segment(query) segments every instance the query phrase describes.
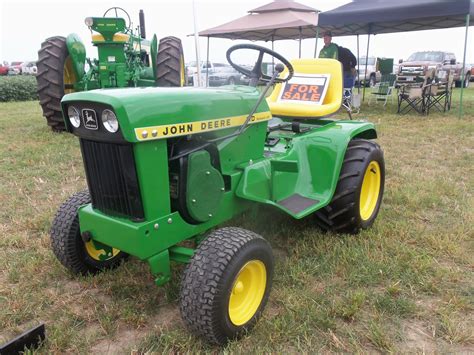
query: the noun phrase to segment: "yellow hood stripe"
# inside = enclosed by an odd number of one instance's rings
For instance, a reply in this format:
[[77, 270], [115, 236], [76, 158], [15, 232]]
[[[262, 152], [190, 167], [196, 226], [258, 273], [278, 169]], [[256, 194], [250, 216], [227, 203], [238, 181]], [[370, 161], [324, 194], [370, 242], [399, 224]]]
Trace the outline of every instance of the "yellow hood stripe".
[[[136, 138], [140, 141], [145, 141], [194, 134], [241, 126], [245, 121], [249, 115], [242, 115], [240, 116], [233, 116], [209, 120], [191, 122], [166, 125], [144, 127], [135, 129]], [[270, 120], [272, 116], [270, 112], [268, 111], [254, 114], [249, 123], [253, 123]]]

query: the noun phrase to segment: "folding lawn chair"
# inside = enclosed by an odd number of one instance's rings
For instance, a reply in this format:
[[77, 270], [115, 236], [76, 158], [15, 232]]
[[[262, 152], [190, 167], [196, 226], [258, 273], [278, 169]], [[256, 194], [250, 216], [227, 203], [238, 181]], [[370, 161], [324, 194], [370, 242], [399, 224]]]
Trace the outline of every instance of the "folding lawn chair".
[[399, 89], [398, 98], [398, 106], [397, 113], [402, 114], [407, 113], [413, 110], [420, 114], [424, 114], [425, 110], [425, 101], [424, 92], [426, 88], [425, 86], [414, 85], [412, 84], [405, 85], [401, 85]]
[[393, 103], [392, 92], [395, 86], [396, 78], [396, 74], [385, 74], [381, 76], [381, 81], [375, 85], [372, 89], [371, 94], [369, 98], [368, 104], [369, 106], [373, 98], [377, 101], [382, 101], [384, 102], [383, 106], [385, 107], [389, 97]]
[[445, 112], [450, 109], [451, 105], [451, 101], [452, 91], [454, 84], [454, 75], [451, 73], [447, 73], [440, 82], [431, 84], [428, 89], [426, 95], [426, 101], [425, 106], [426, 114], [429, 114], [429, 111], [433, 108], [440, 112]]

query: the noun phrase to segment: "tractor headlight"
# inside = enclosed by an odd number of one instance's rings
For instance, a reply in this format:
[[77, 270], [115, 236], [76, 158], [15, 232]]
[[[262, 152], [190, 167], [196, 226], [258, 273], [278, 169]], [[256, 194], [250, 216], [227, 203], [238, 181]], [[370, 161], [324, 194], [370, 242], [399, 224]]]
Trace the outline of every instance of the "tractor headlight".
[[85, 17], [85, 22], [86, 26], [91, 27], [93, 26], [93, 22], [94, 22], [92, 17], [87, 17], [86, 19]]
[[69, 120], [73, 127], [78, 128], [80, 125], [80, 115], [78, 110], [73, 106], [69, 106], [68, 109], [68, 116]]
[[101, 117], [103, 125], [106, 129], [108, 131], [112, 133], [114, 133], [118, 131], [119, 125], [116, 115], [111, 110], [107, 109], [105, 109], [102, 113]]

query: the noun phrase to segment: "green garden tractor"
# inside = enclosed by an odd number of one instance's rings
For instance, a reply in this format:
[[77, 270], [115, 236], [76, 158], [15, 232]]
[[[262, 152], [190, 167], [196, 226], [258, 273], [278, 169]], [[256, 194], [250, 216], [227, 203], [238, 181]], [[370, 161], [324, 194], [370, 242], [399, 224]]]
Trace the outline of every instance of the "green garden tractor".
[[[86, 175], [88, 190], [74, 194], [61, 205], [52, 223], [51, 234], [53, 251], [61, 263], [73, 273], [86, 274], [117, 267], [129, 254], [148, 263], [157, 285], [163, 285], [171, 279], [170, 261], [187, 264], [181, 281], [180, 312], [189, 329], [213, 343], [223, 344], [244, 334], [253, 327], [261, 315], [269, 297], [274, 269], [274, 261], [270, 244], [254, 232], [237, 227], [214, 228], [247, 210], [263, 205], [280, 210], [296, 219], [311, 219], [317, 227], [330, 232], [355, 233], [372, 225], [379, 211], [384, 188], [385, 173], [383, 152], [373, 140], [377, 136], [373, 123], [317, 117], [317, 111], [326, 115], [341, 108], [342, 97], [342, 67], [338, 61], [330, 59], [295, 60], [291, 63], [277, 53], [263, 47], [248, 44], [231, 47], [228, 52], [229, 63], [250, 78], [250, 86], [231, 85], [219, 88], [144, 88], [89, 91], [67, 94], [61, 103], [67, 130], [79, 138]], [[252, 70], [233, 64], [231, 54], [242, 48], [259, 51], [259, 56]], [[262, 73], [262, 59], [265, 52], [280, 61], [271, 77]], [[271, 98], [280, 91], [289, 92], [290, 104]], [[321, 105], [300, 100], [323, 100], [318, 93], [321, 88], [327, 91]], [[268, 83], [262, 92], [255, 87], [261, 80]], [[274, 83], [274, 92], [265, 100], [267, 91]], [[323, 74], [308, 74], [318, 70]], [[314, 87], [310, 80], [318, 80]], [[292, 81], [292, 77], [304, 82]]]
[[[91, 90], [99, 88], [116, 88], [146, 86], [185, 86], [185, 73], [183, 52], [181, 42], [177, 37], [166, 37], [161, 39], [158, 46], [156, 34], [151, 41], [145, 39], [145, 30], [144, 13], [140, 9], [140, 26], [134, 31], [128, 12], [120, 8], [114, 7], [107, 10], [102, 17], [89, 17], [85, 19], [85, 23], [92, 33], [92, 44], [98, 48], [98, 59], [87, 59], [85, 47], [77, 34], [70, 34], [66, 38], [59, 36], [52, 37], [43, 42], [38, 54], [37, 68], [39, 72], [36, 76], [38, 87], [38, 93], [43, 114], [53, 131], [65, 131], [60, 102], [63, 96], [68, 93]], [[125, 15], [126, 19], [118, 17], [121, 12]], [[106, 17], [110, 14], [116, 17]]]

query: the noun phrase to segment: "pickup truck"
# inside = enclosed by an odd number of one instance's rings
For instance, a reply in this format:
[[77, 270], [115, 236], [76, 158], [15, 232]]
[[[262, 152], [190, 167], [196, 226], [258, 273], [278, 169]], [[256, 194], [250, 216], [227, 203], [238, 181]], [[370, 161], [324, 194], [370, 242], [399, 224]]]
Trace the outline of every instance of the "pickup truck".
[[[405, 61], [400, 60], [399, 70], [397, 79], [397, 83], [400, 84], [419, 81], [418, 79], [424, 77], [428, 71], [435, 70], [435, 77], [441, 74], [441, 72], [449, 72], [453, 73], [455, 82], [457, 87], [461, 87], [461, 81], [462, 63], [458, 63], [454, 54], [449, 52], [437, 51], [423, 51], [421, 52], [415, 52]], [[465, 70], [464, 87], [468, 87], [471, 75], [471, 66], [466, 65]]]
[[[360, 69], [359, 74], [357, 80], [356, 78], [356, 83], [364, 83], [365, 80], [367, 80], [368, 86], [373, 87], [376, 83], [380, 81], [381, 77], [381, 73], [377, 69], [377, 58], [373, 57], [369, 57], [367, 61], [365, 57], [361, 57], [358, 66], [355, 67]], [[366, 60], [367, 62], [367, 75], [365, 72]]]

